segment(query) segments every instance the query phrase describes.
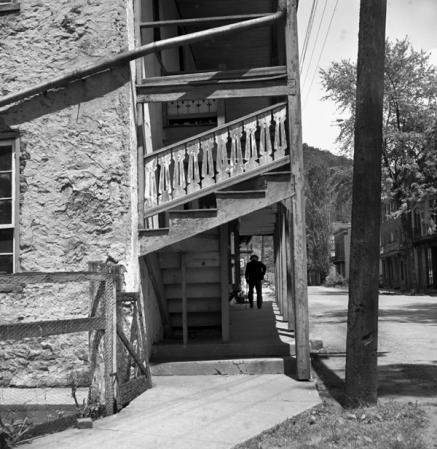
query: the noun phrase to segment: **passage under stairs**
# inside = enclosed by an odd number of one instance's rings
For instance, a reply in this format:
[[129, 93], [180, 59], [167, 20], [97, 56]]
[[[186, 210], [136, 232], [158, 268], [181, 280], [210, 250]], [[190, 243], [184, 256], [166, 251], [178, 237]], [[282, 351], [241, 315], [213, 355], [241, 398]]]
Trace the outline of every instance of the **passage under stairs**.
[[166, 375], [229, 374], [239, 374], [280, 373], [293, 371], [294, 362], [291, 357], [295, 355], [294, 332], [287, 329], [287, 324], [283, 319], [273, 299], [274, 294], [272, 290], [266, 289], [264, 296], [264, 303], [262, 309], [250, 308], [248, 304], [232, 304], [230, 308], [230, 342], [224, 343], [218, 338], [213, 338], [189, 341], [187, 345], [182, 345], [178, 342], [169, 339], [153, 346], [152, 353], [152, 374], [157, 375]]

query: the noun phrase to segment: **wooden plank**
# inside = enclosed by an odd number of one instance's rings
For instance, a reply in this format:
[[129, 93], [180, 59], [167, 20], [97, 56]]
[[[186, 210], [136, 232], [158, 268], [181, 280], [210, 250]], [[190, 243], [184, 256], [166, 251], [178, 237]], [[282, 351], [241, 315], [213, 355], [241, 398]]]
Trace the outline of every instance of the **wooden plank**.
[[[197, 327], [216, 327], [220, 326], [221, 322], [221, 317], [220, 313], [214, 312], [209, 313], [205, 312], [198, 312], [194, 313], [191, 313], [186, 316], [189, 322], [190, 328]], [[183, 314], [171, 314], [171, 321], [172, 327], [178, 327], [183, 329]]]
[[287, 282], [287, 257], [286, 255], [289, 244], [286, 240], [286, 221], [284, 208], [280, 207], [281, 227], [281, 257], [282, 281], [282, 285], [283, 311], [283, 318], [286, 322], [288, 319], [288, 312], [289, 314], [288, 305], [288, 292], [289, 286]]
[[[205, 298], [191, 298], [187, 297], [187, 313], [208, 312], [221, 312], [221, 298], [217, 297]], [[169, 313], [182, 313], [182, 304], [180, 299], [173, 299], [168, 300], [168, 305]]]
[[[218, 267], [206, 268], [207, 267], [197, 268], [189, 268], [186, 264], [186, 281], [188, 284], [203, 283], [216, 283], [220, 282], [220, 271]], [[182, 275], [180, 269], [165, 269], [162, 274], [163, 282], [165, 285], [174, 284], [180, 284], [182, 280]]]
[[[219, 255], [218, 251], [201, 251], [197, 252], [186, 252], [186, 259], [187, 269], [204, 267], [206, 268], [219, 267]], [[167, 269], [178, 268], [178, 261], [175, 253], [167, 252], [161, 252], [159, 256], [160, 260], [160, 265], [163, 270]]]
[[180, 258], [181, 280], [182, 314], [182, 321], [183, 339], [183, 343], [185, 347], [188, 342], [188, 323], [187, 300], [187, 286], [186, 271], [186, 267], [185, 254], [181, 252]]
[[292, 212], [290, 211], [292, 200], [291, 198], [283, 202], [283, 210], [285, 221], [285, 238], [286, 246], [285, 250], [286, 256], [286, 274], [287, 294], [286, 292], [288, 330], [295, 331], [294, 298], [293, 274], [294, 270], [293, 264], [294, 262], [293, 257], [293, 251], [291, 246], [290, 229], [290, 225], [292, 222]]
[[137, 292], [117, 292], [117, 303], [130, 302], [135, 302], [139, 301], [139, 293]]
[[112, 277], [109, 276], [105, 284], [104, 303], [105, 313], [105, 326], [106, 330], [104, 336], [104, 341], [105, 391], [105, 403], [106, 415], [111, 415], [114, 413], [115, 399], [117, 396], [115, 389], [114, 377], [117, 373], [116, 332], [116, 285]]
[[150, 387], [150, 383], [147, 376], [143, 376], [136, 378], [129, 381], [120, 385], [119, 392], [119, 399], [122, 406], [125, 406], [148, 389]]
[[229, 231], [228, 224], [225, 224], [220, 227], [220, 279], [221, 301], [221, 317], [222, 339], [224, 343], [228, 342], [230, 337], [230, 322], [229, 299], [229, 264], [230, 260], [229, 253]]
[[195, 26], [212, 24], [217, 22], [230, 21], [238, 21], [251, 19], [255, 18], [264, 17], [271, 13], [259, 13], [257, 14], [244, 14], [224, 16], [204, 17], [185, 19], [164, 20], [160, 21], [148, 22], [141, 22], [140, 25], [141, 28], [150, 28], [167, 27], [176, 26], [193, 25]]
[[296, 80], [296, 95], [289, 95], [287, 99], [288, 105], [288, 136], [291, 159], [290, 167], [295, 180], [295, 194], [292, 199], [293, 205], [293, 221], [290, 227], [291, 244], [293, 249], [295, 314], [296, 327], [295, 332], [297, 368], [297, 377], [301, 380], [307, 380], [311, 378], [310, 358], [307, 277], [306, 230], [305, 222], [304, 177], [302, 137], [301, 100], [299, 78], [299, 54], [297, 30], [297, 0], [280, 0], [279, 7], [286, 8], [285, 37], [287, 74], [288, 80]]
[[286, 65], [281, 66], [252, 68], [232, 70], [206, 71], [198, 71], [194, 73], [183, 73], [173, 74], [165, 76], [151, 77], [144, 79], [138, 88], [147, 87], [179, 86], [188, 85], [195, 83], [208, 83], [212, 80], [219, 81], [226, 81], [238, 79], [247, 80], [251, 80], [259, 78], [274, 77], [281, 77], [286, 79]]
[[141, 277], [143, 280], [150, 279], [157, 301], [164, 330], [164, 332], [169, 333], [170, 329], [168, 312], [164, 287], [161, 277], [161, 270], [159, 264], [159, 259], [156, 254], [151, 254], [139, 259]]
[[[136, 116], [137, 154], [137, 166], [138, 188], [138, 224], [139, 228], [144, 227], [145, 223], [144, 213], [145, 195], [145, 177], [144, 158], [145, 154], [144, 117], [144, 105], [141, 103], [137, 103], [136, 108], [137, 113]], [[136, 61], [137, 68], [139, 61]]]
[[[205, 284], [193, 284], [187, 286], [187, 298], [202, 298], [221, 297], [220, 284]], [[165, 287], [165, 291], [167, 299], [181, 298], [181, 286], [171, 285]]]
[[117, 323], [116, 327], [117, 331], [117, 335], [120, 340], [123, 344], [127, 350], [129, 354], [135, 362], [139, 368], [142, 374], [146, 376], [148, 375], [146, 368], [140, 358], [124, 333], [120, 323]]
[[26, 284], [49, 283], [83, 282], [88, 281], [103, 281], [107, 279], [109, 275], [105, 273], [79, 272], [49, 272], [45, 273], [39, 272], [23, 272], [19, 273], [4, 275], [6, 274], [0, 274], [0, 284], [17, 285]]
[[25, 338], [29, 338], [44, 337], [52, 335], [56, 335], [80, 332], [87, 332], [101, 329], [105, 329], [105, 319], [102, 317], [89, 317], [85, 318], [81, 318], [60, 320], [50, 320], [22, 323], [6, 324], [0, 325], [0, 340], [19, 340]]
[[137, 101], [143, 103], [153, 103], [183, 100], [218, 99], [248, 98], [257, 97], [279, 97], [287, 95], [295, 95], [295, 90], [294, 85], [289, 86], [284, 84], [282, 80], [260, 81], [256, 80], [247, 85], [247, 82], [219, 83], [221, 84], [211, 82], [209, 86], [186, 86], [182, 88], [179, 86], [172, 87], [148, 88], [143, 87], [137, 89]]

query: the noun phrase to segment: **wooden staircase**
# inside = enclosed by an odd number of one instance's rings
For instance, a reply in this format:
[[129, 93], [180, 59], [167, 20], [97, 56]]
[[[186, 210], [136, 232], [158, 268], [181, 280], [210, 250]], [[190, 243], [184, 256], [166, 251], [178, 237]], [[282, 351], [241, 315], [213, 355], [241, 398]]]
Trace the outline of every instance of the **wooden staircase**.
[[140, 230], [140, 254], [145, 255], [172, 245], [201, 233], [212, 229], [255, 211], [259, 210], [292, 196], [294, 191], [291, 172], [272, 172], [262, 175], [264, 189], [254, 190], [222, 190], [215, 193], [217, 207], [213, 209], [194, 209], [169, 211], [169, 226], [165, 228], [146, 230]]

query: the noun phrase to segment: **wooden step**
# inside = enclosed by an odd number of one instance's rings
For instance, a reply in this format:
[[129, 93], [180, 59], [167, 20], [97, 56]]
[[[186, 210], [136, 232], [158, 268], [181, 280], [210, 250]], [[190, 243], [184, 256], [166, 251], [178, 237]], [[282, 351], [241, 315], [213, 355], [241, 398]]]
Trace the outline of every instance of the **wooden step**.
[[166, 228], [148, 229], [139, 229], [139, 232], [140, 236], [155, 237], [167, 236], [169, 233], [169, 229], [167, 226]]
[[[187, 285], [186, 291], [187, 297], [194, 298], [210, 298], [221, 297], [221, 291], [219, 283], [201, 283], [197, 284], [193, 284]], [[175, 285], [165, 286], [165, 297], [168, 299], [177, 299], [181, 298], [182, 294], [181, 290], [181, 286]]]
[[182, 219], [186, 220], [202, 218], [212, 218], [216, 217], [217, 213], [217, 209], [189, 209], [185, 210], [169, 210], [169, 219], [171, 220], [178, 219]]
[[265, 179], [269, 181], [290, 181], [292, 177], [292, 173], [289, 171], [275, 171], [273, 172], [265, 173], [261, 176]]
[[[210, 297], [208, 298], [187, 298], [187, 310], [189, 313], [206, 312], [221, 312], [221, 297]], [[182, 313], [182, 299], [168, 299], [168, 309], [170, 313]]]
[[227, 198], [234, 199], [246, 199], [265, 198], [266, 194], [266, 190], [236, 190], [232, 191], [226, 190], [228, 191], [220, 191], [215, 194], [217, 199], [223, 199]]
[[[201, 267], [197, 268], [186, 268], [186, 277], [187, 287], [191, 284], [204, 283], [216, 283], [220, 282], [220, 271], [219, 267]], [[162, 279], [164, 284], [167, 285], [174, 284], [181, 285], [182, 279], [181, 270], [178, 266], [178, 268], [166, 269], [162, 269]]]
[[[219, 267], [219, 251], [200, 251], [198, 252], [186, 252], [185, 257], [186, 267], [189, 268], [212, 267]], [[169, 269], [176, 268], [180, 269], [180, 261], [177, 254], [172, 252], [160, 252], [159, 255], [160, 261], [160, 265], [162, 269]]]
[[[188, 323], [188, 328], [199, 327], [204, 327], [221, 326], [221, 314], [216, 312], [197, 312], [195, 313], [188, 313], [187, 321]], [[172, 327], [182, 327], [182, 314], [170, 314], [170, 323]]]

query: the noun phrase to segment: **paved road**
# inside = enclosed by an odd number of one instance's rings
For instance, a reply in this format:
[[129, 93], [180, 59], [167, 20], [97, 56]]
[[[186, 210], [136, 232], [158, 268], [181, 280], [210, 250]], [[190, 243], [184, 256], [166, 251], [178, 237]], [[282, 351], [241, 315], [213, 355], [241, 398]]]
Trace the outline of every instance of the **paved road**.
[[[378, 351], [378, 395], [380, 399], [391, 399], [418, 402], [424, 406], [434, 420], [437, 432], [437, 297], [425, 296], [381, 295], [380, 300]], [[317, 373], [335, 386], [331, 392], [336, 398], [340, 393], [344, 378], [348, 292], [339, 289], [320, 287], [309, 287], [310, 331], [312, 338], [319, 337], [323, 340], [326, 353], [315, 360], [314, 366]]]

